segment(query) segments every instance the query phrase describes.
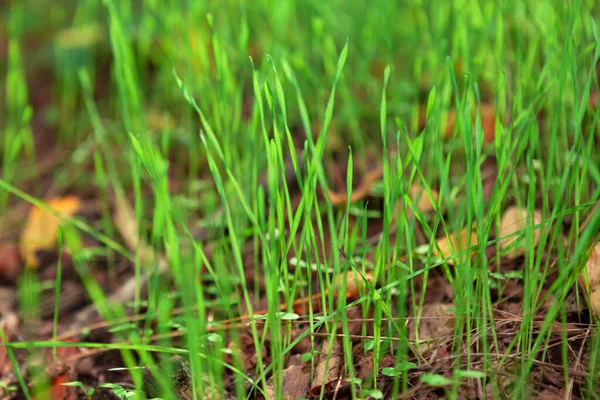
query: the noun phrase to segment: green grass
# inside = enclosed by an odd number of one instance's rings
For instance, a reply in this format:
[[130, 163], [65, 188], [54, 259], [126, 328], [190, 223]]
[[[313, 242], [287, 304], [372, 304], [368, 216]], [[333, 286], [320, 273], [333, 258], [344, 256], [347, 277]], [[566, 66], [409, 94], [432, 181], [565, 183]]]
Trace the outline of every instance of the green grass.
[[[600, 195], [597, 108], [590, 107], [590, 94], [598, 92], [597, 62], [600, 58], [600, 33], [593, 1], [468, 2], [464, 1], [304, 1], [134, 2], [122, 0], [44, 1], [23, 0], [1, 9], [0, 22], [8, 48], [0, 58], [3, 94], [0, 98], [1, 156], [0, 206], [5, 242], [16, 240], [22, 221], [10, 220], [10, 210], [25, 201], [36, 204], [49, 193], [74, 193], [97, 202], [98, 217], [73, 219], [62, 236], [61, 246], [71, 251], [74, 267], [105, 320], [118, 322], [128, 313], [145, 313], [135, 325], [115, 323], [116, 343], [91, 343], [82, 338], [81, 347], [118, 349], [137, 389], [142, 388], [142, 365], [146, 365], [164, 388], [164, 398], [175, 397], [161, 357], [180, 353], [189, 359], [193, 398], [211, 398], [224, 390], [224, 377], [234, 375], [237, 398], [270, 391], [280, 398], [293, 345], [308, 337], [312, 351], [321, 351], [322, 334], [341, 336], [345, 379], [353, 382], [352, 391], [374, 389], [382, 359], [392, 354], [396, 365], [426, 365], [418, 346], [408, 341], [409, 325], [419, 323], [431, 275], [439, 275], [452, 287], [455, 325], [451, 348], [451, 380], [441, 393], [456, 399], [464, 381], [476, 379], [491, 396], [530, 397], [536, 358], [546, 360], [551, 335], [561, 335], [562, 373], [568, 383], [570, 345], [565, 299], [574, 290], [600, 222], [597, 212], [583, 230], [579, 229]], [[487, 258], [485, 247], [500, 247], [498, 226], [504, 210], [511, 204], [542, 213], [543, 222], [517, 233], [526, 252], [519, 270], [524, 292], [518, 323], [505, 351], [496, 350], [505, 338], [491, 294], [503, 258]], [[338, 169], [349, 195], [375, 161], [382, 163], [383, 177], [374, 189], [382, 205], [360, 203], [334, 206], [323, 193], [342, 190], [332, 177], [331, 165]], [[258, 357], [254, 370], [244, 371], [242, 353], [227, 354], [228, 343], [240, 343], [241, 329], [221, 329], [210, 323], [264, 310], [259, 300], [269, 312], [248, 322], [255, 352], [268, 345], [269, 359]], [[123, 259], [129, 259], [138, 283], [129, 304], [110, 304], [108, 293], [93, 279], [92, 268], [103, 261], [113, 280]], [[113, 219], [115, 204], [125, 198], [133, 208], [138, 237], [168, 261], [168, 272], [160, 271], [160, 260], [128, 247]], [[357, 382], [348, 308], [360, 306], [363, 336], [372, 336], [373, 375]], [[476, 233], [475, 256], [457, 255], [453, 265], [435, 256], [436, 239], [465, 228]], [[588, 323], [586, 382], [575, 395], [595, 399], [599, 339], [594, 315], [580, 315]], [[333, 295], [334, 277], [347, 273], [373, 274], [376, 284], [365, 284], [358, 300]], [[39, 279], [32, 273], [19, 288], [25, 330], [41, 297]], [[48, 338], [8, 342], [0, 329], [13, 363], [15, 352], [26, 347], [33, 357], [42, 349], [73, 345]], [[439, 191], [434, 213], [422, 213], [408, 193], [412, 182], [421, 185], [427, 198]], [[481, 163], [495, 157], [498, 173], [491, 196], [485, 200]], [[293, 301], [320, 292], [323, 309], [296, 316]], [[480, 107], [483, 103], [495, 109], [495, 139], [486, 143]], [[41, 168], [45, 152], [34, 144], [50, 143], [63, 154], [48, 173]], [[393, 373], [392, 398], [410, 389], [408, 368]], [[170, 332], [175, 324], [183, 330], [183, 340], [151, 340], [152, 335]], [[22, 390], [30, 397], [45, 383], [25, 387], [26, 378], [15, 369]], [[449, 112], [456, 112], [455, 130], [448, 138], [443, 134]], [[61, 274], [53, 286], [54, 308], [59, 310]], [[95, 237], [94, 248], [80, 246], [83, 234]], [[380, 239], [373, 243], [367, 229], [380, 225]], [[290, 257], [309, 267], [291, 268]], [[307, 361], [314, 373], [317, 362], [314, 356]], [[537, 248], [534, 244], [535, 228], [541, 232]], [[53, 333], [63, 322], [55, 316]]]

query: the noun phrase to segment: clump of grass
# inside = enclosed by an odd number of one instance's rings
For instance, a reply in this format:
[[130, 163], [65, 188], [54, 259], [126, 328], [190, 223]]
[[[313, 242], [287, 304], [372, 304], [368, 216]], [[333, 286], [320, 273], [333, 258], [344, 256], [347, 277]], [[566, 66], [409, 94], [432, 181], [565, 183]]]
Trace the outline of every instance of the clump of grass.
[[[27, 159], [33, 160], [38, 137], [31, 127], [32, 112], [59, 112], [56, 122], [48, 117], [43, 129], [58, 128], [59, 144], [75, 151], [56, 175], [66, 177], [85, 167], [91, 174], [60, 186], [76, 192], [94, 192], [100, 203], [100, 220], [74, 227], [94, 235], [114, 277], [117, 258], [126, 257], [133, 263], [136, 283], [131, 305], [111, 304], [89, 270], [97, 254], [82, 247], [71, 256], [92, 300], [105, 318], [116, 321], [128, 311], [147, 315], [139, 325], [121, 325], [112, 331], [119, 341], [113, 344], [77, 343], [82, 347], [119, 349], [136, 391], [144, 390], [144, 364], [167, 396], [175, 391], [156, 356], [183, 353], [189, 360], [190, 392], [195, 399], [224, 392], [223, 378], [235, 375], [234, 394], [242, 399], [250, 392], [283, 396], [284, 373], [294, 346], [309, 337], [309, 355], [319, 351], [319, 334], [341, 337], [344, 354], [344, 379], [350, 380], [353, 397], [363, 388], [379, 396], [380, 365], [391, 354], [396, 364], [382, 369], [391, 380], [390, 397], [410, 390], [410, 371], [424, 362], [420, 350], [410, 343], [408, 324], [418, 324], [434, 274], [451, 287], [454, 324], [448, 375], [423, 375], [424, 384], [443, 387], [447, 397], [458, 397], [462, 381], [475, 378], [492, 395], [526, 396], [536, 362], [547, 359], [553, 330], [560, 326], [560, 350], [565, 383], [570, 379], [567, 295], [572, 291], [600, 220], [596, 214], [582, 231], [582, 219], [598, 199], [597, 110], [590, 107], [590, 95], [598, 90], [596, 68], [600, 54], [592, 1], [468, 4], [458, 1], [417, 2], [404, 6], [385, 2], [333, 1], [323, 4], [280, 0], [276, 9], [268, 2], [222, 2], [211, 7], [199, 2], [169, 7], [159, 3], [104, 0], [55, 5], [53, 17], [42, 27], [54, 37], [39, 54], [23, 45], [28, 28], [19, 16], [35, 8], [32, 1], [12, 6], [3, 17], [11, 23], [5, 79], [0, 210], [12, 205], [9, 194], [34, 202], [41, 192], [22, 183], [18, 172]], [[522, 307], [518, 328], [503, 354], [497, 309], [491, 294], [500, 275], [502, 257], [488, 258], [488, 247], [500, 252], [497, 228], [504, 209], [510, 204], [542, 213], [541, 227], [529, 224], [519, 237], [526, 250], [521, 262]], [[341, 168], [348, 199], [359, 178], [372, 168], [373, 153], [382, 167], [380, 214], [366, 202], [335, 207], [326, 195], [331, 187], [331, 167]], [[112, 214], [115, 199], [132, 201], [139, 238], [168, 260], [168, 272], [144, 260], [138, 249], [124, 250]], [[28, 82], [25, 58], [43, 57], [48, 48], [54, 48], [53, 81], [49, 86], [60, 100], [43, 105], [31, 100], [37, 81]], [[372, 332], [373, 374], [359, 380], [354, 363], [352, 323], [346, 311], [361, 306], [362, 333]], [[215, 329], [210, 321], [232, 318], [248, 314], [253, 351], [259, 355], [268, 343], [268, 357], [257, 356], [253, 371], [244, 371], [244, 357], [227, 346], [240, 341], [241, 329]], [[450, 261], [437, 258], [436, 239], [466, 228], [466, 249], [476, 254]], [[354, 301], [334, 294], [334, 276], [372, 275], [374, 279]], [[409, 195], [412, 183], [420, 185], [429, 199], [440, 193], [432, 214], [422, 213]], [[10, 343], [0, 329], [16, 371], [15, 349], [65, 346], [57, 341]], [[494, 188], [488, 194], [481, 166], [492, 158], [497, 166]], [[150, 340], [155, 333], [168, 333], [175, 324], [184, 334], [183, 343]], [[298, 316], [293, 302], [319, 292], [320, 311], [309, 301], [306, 315]], [[596, 361], [592, 355], [581, 394], [594, 392]], [[368, 234], [371, 224], [380, 224], [380, 238], [374, 242]], [[597, 348], [596, 324], [591, 323], [589, 349]], [[37, 299], [36, 285], [25, 285], [24, 297]], [[484, 107], [493, 108], [495, 121], [484, 120]], [[510, 388], [502, 382], [505, 368], [513, 375]], [[85, 30], [90, 41], [69, 41]], [[454, 115], [454, 130], [446, 132], [448, 115]], [[16, 373], [24, 393], [29, 394], [23, 375]], [[175, 323], [173, 313], [176, 304], [184, 310]], [[533, 243], [536, 228], [541, 232], [537, 246]], [[305, 359], [315, 368], [315, 356]], [[164, 284], [165, 271], [173, 285]], [[338, 291], [347, 292], [345, 279]], [[54, 283], [60, 289], [61, 274]]]

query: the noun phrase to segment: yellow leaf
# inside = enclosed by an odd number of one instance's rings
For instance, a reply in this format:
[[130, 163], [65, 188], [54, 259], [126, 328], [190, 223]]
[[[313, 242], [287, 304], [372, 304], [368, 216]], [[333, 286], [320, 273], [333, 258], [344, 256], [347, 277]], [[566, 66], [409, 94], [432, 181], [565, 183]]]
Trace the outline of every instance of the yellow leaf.
[[154, 130], [159, 131], [165, 130], [170, 131], [174, 130], [176, 126], [175, 120], [168, 114], [162, 113], [158, 110], [153, 108], [146, 109], [145, 118], [146, 116], [146, 123], [149, 128]]
[[[420, 344], [419, 347], [422, 352], [427, 350], [429, 345], [428, 341], [437, 341], [442, 340], [447, 336], [453, 333], [455, 325], [455, 313], [452, 312], [453, 304], [436, 303], [432, 304], [425, 304], [421, 310], [421, 313], [413, 320], [413, 324], [409, 325], [409, 336], [410, 340], [418, 340]], [[418, 332], [416, 327], [418, 321]]]
[[[358, 295], [361, 289], [365, 289], [367, 285], [366, 284], [362, 276], [357, 272], [353, 270], [349, 270], [346, 275], [340, 274], [335, 277], [334, 284], [335, 289], [339, 290], [343, 288], [344, 278], [346, 278], [346, 284], [345, 288], [347, 297], [352, 297]], [[373, 271], [368, 271], [364, 273], [364, 278], [370, 283], [372, 283], [373, 277]]]
[[579, 278], [580, 284], [587, 289], [589, 305], [596, 316], [600, 316], [600, 242], [596, 243], [589, 258], [586, 263], [586, 266]]
[[73, 49], [90, 47], [103, 40], [104, 34], [101, 24], [96, 23], [92, 23], [84, 26], [73, 27], [59, 31], [55, 36], [55, 40], [58, 47], [65, 49]]
[[[430, 212], [434, 210], [434, 206], [424, 188], [417, 184], [412, 184], [409, 191], [411, 199], [416, 202], [417, 209], [422, 213]], [[437, 191], [431, 189], [431, 194], [435, 202], [437, 202], [439, 195]]]
[[[530, 220], [527, 215], [527, 210], [516, 206], [512, 206], [505, 211], [502, 217], [500, 225], [500, 248], [505, 249], [517, 240], [519, 239], [519, 235], [514, 235], [515, 233], [525, 229], [529, 220]], [[518, 257], [526, 252], [525, 241], [522, 241], [506, 253], [510, 258], [514, 258]], [[533, 216], [533, 224], [537, 225], [542, 222], [542, 216], [540, 211], [536, 210]], [[534, 229], [534, 247], [537, 246], [540, 235], [540, 231], [539, 227]]]
[[[435, 210], [434, 205], [430, 199], [426, 190], [418, 184], [412, 184], [409, 189], [408, 195], [415, 205], [417, 210], [424, 215]], [[401, 214], [404, 203], [403, 198], [399, 197], [396, 202], [393, 219], [393, 223], [397, 223], [397, 218]], [[437, 203], [440, 194], [435, 190], [431, 188], [431, 194], [435, 203]], [[407, 206], [406, 211], [407, 217], [412, 217], [414, 214], [411, 208]]]
[[[462, 230], [451, 234], [447, 237], [445, 236], [437, 240], [437, 247], [434, 249], [433, 254], [444, 259], [452, 257], [446, 261], [448, 264], [453, 265], [455, 261], [458, 257], [463, 257], [465, 256], [464, 252], [467, 248], [477, 246], [477, 235], [473, 230], [471, 233], [470, 242], [469, 244], [467, 227]], [[475, 248], [471, 253], [471, 255], [475, 253]]]
[[[21, 256], [28, 267], [39, 267], [39, 262], [35, 254], [39, 250], [50, 250], [55, 249], [58, 229], [62, 221], [62, 219], [51, 212], [35, 206], [30, 211], [24, 228], [21, 234], [20, 241], [20, 250]], [[50, 199], [45, 202], [49, 207], [60, 213], [70, 216], [75, 215], [80, 208], [80, 201], [77, 197], [71, 196]]]

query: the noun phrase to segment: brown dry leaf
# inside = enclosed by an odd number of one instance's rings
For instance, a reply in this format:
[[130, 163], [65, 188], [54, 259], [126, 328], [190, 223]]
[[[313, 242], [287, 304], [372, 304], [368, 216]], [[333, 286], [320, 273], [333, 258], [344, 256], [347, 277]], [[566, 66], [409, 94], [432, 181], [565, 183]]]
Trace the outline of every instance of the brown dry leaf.
[[[525, 229], [529, 220], [526, 209], [516, 206], [511, 206], [506, 210], [502, 216], [500, 224], [500, 248], [505, 249], [519, 239], [519, 236], [515, 235], [514, 234]], [[518, 244], [507, 252], [507, 256], [513, 259], [522, 255], [527, 251], [523, 240], [522, 244]], [[535, 210], [533, 217], [533, 224], [537, 225], [542, 223], [542, 215], [539, 210]], [[534, 230], [534, 246], [537, 246], [540, 235], [540, 231], [539, 227]]]
[[[496, 111], [494, 106], [489, 104], [480, 104], [480, 109], [482, 129], [484, 130], [484, 143], [493, 143], [495, 138], [495, 125]], [[456, 111], [453, 110], [449, 112], [445, 132], [445, 137], [451, 137], [453, 133], [456, 121], [457, 115]], [[475, 124], [476, 116], [476, 110], [473, 110], [472, 118], [473, 124]]]
[[[457, 258], [463, 258], [465, 255], [465, 251], [467, 248], [477, 246], [477, 236], [474, 230], [471, 231], [470, 245], [468, 239], [468, 231], [466, 227], [462, 230], [451, 234], [438, 239], [437, 242], [437, 247], [434, 248], [433, 254], [438, 257], [445, 259], [451, 257], [447, 261], [448, 264], [452, 265], [456, 262]], [[477, 249], [472, 249], [471, 256], [475, 253]]]
[[[453, 332], [455, 323], [455, 314], [449, 310], [454, 306], [447, 303], [436, 303], [432, 304], [426, 304], [423, 306], [419, 320], [418, 337], [419, 342], [421, 342], [440, 339]], [[409, 336], [412, 341], [417, 339], [415, 328], [415, 324], [412, 324], [409, 329]], [[429, 344], [425, 343], [420, 346], [422, 351], [426, 349]]]
[[[427, 193], [424, 188], [417, 184], [412, 184], [409, 191], [411, 199], [416, 202], [417, 209], [422, 213], [434, 211], [434, 205], [431, 201]], [[433, 198], [436, 203], [439, 197], [439, 193], [431, 188], [431, 193]]]
[[566, 397], [562, 394], [561, 394], [559, 389], [551, 388], [546, 388], [535, 397], [534, 396], [533, 400], [565, 400], [563, 399], [568, 398], [570, 397]]
[[[53, 213], [35, 206], [30, 210], [25, 227], [21, 233], [20, 242], [20, 250], [21, 256], [27, 266], [35, 268], [39, 267], [39, 261], [36, 256], [37, 250], [50, 250], [55, 249], [58, 229], [62, 222], [62, 219]], [[80, 210], [81, 204], [79, 198], [71, 195], [66, 197], [54, 198], [44, 201], [48, 206], [58, 212], [70, 216], [74, 215]]]
[[600, 242], [597, 242], [593, 248], [590, 256], [586, 263], [585, 269], [579, 277], [579, 281], [583, 288], [585, 288], [588, 295], [588, 302], [595, 315], [600, 316]]
[[68, 28], [60, 31], [54, 37], [56, 45], [62, 49], [75, 49], [92, 47], [104, 39], [104, 34], [102, 25], [94, 22], [86, 25]]
[[[347, 298], [353, 297], [358, 295], [360, 291], [366, 289], [366, 283], [362, 276], [357, 272], [353, 270], [349, 270], [346, 275], [346, 294]], [[344, 279], [344, 274], [340, 274], [335, 278], [334, 282], [334, 286], [337, 291], [343, 287]], [[365, 279], [372, 284], [373, 276], [373, 271], [368, 271], [363, 274]]]
[[[354, 203], [366, 197], [369, 193], [374, 183], [378, 180], [383, 176], [383, 166], [377, 166], [376, 168], [368, 172], [365, 176], [362, 181], [357, 188], [353, 190], [350, 199], [350, 203]], [[347, 200], [347, 193], [340, 193], [329, 190], [329, 197], [331, 201], [332, 205], [337, 206], [344, 205]]]
[[592, 109], [596, 109], [598, 106], [599, 95], [598, 92], [594, 92], [590, 94], [589, 104]]
[[77, 393], [77, 389], [74, 387], [67, 386], [64, 384], [73, 380], [73, 376], [66, 373], [62, 373], [51, 379], [52, 385], [49, 391], [45, 393], [43, 392], [36, 398], [43, 398], [47, 396], [50, 398], [60, 400], [75, 400], [78, 398]]
[[23, 263], [21, 259], [20, 253], [19, 246], [15, 245], [8, 245], [6, 246], [0, 246], [0, 281], [6, 281], [10, 283], [14, 283], [17, 279], [21, 271]]
[[[168, 269], [168, 264], [164, 254], [157, 254], [151, 246], [139, 238], [137, 222], [134, 211], [131, 206], [125, 198], [118, 197], [115, 201], [114, 223], [128, 248], [131, 252], [137, 252], [142, 264], [152, 264], [158, 259], [158, 273], [165, 273]], [[121, 284], [106, 300], [110, 303], [124, 303], [132, 301], [137, 288], [140, 283], [137, 277], [133, 276]], [[94, 303], [90, 305], [80, 310], [72, 316], [71, 321], [70, 329], [79, 329], [82, 324], [86, 324], [100, 316]], [[141, 283], [142, 291], [147, 282], [144, 279]]]
[[[134, 211], [129, 203], [123, 199], [117, 199], [115, 202], [115, 207], [113, 220], [128, 249], [135, 252], [140, 244], [137, 220]], [[142, 258], [149, 257], [154, 259], [154, 253], [153, 248], [145, 249], [147, 246], [142, 241]], [[147, 256], [145, 252], [151, 252]], [[143, 260], [147, 262], [151, 260]]]
[[165, 130], [170, 131], [174, 130], [176, 126], [175, 120], [168, 114], [163, 113], [159, 110], [152, 108], [148, 108], [145, 113], [146, 123], [149, 128], [154, 130], [159, 131]]
[[[417, 184], [412, 184], [409, 189], [409, 195], [411, 199], [416, 203], [416, 208], [423, 214], [431, 212], [435, 210], [434, 204], [430, 199], [427, 193], [424, 188]], [[403, 204], [403, 198], [398, 198], [396, 202], [394, 214], [394, 222], [396, 222], [398, 215], [400, 215]], [[435, 189], [430, 189], [433, 198], [436, 203], [439, 197], [439, 193]], [[407, 205], [407, 215], [410, 216], [414, 214], [411, 209]]]
[[[291, 365], [283, 371], [282, 375], [283, 381], [282, 395], [281, 399], [286, 400], [292, 400], [300, 398], [304, 398], [307, 394], [310, 386], [310, 369], [304, 368], [300, 365]], [[270, 377], [267, 383], [267, 395], [266, 399], [270, 400], [271, 399], [276, 399], [273, 387], [273, 377]]]
[[331, 390], [333, 384], [339, 380], [342, 367], [342, 356], [343, 356], [341, 343], [336, 340], [333, 342], [331, 352], [329, 350], [330, 343], [327, 339], [323, 341], [321, 348], [321, 354], [315, 372], [315, 377], [310, 389], [310, 395], [314, 397], [319, 395], [324, 385], [324, 392]]
[[[367, 173], [361, 182], [352, 192], [350, 199], [351, 204], [363, 199], [368, 196], [370, 191], [373, 186], [383, 175], [383, 167], [380, 165]], [[434, 206], [423, 187], [417, 184], [411, 184], [409, 191], [409, 195], [412, 200], [416, 202], [416, 206], [419, 211], [423, 213], [434, 211]], [[333, 206], [345, 205], [347, 199], [347, 193], [340, 192], [336, 192], [329, 190], [328, 194]], [[437, 191], [431, 189], [433, 199], [437, 202], [439, 195]], [[396, 211], [402, 204], [402, 199], [397, 200]]]
[[159, 257], [159, 272], [164, 272], [168, 269], [166, 260], [163, 255], [157, 254], [151, 246], [147, 244], [144, 240], [140, 240], [136, 216], [133, 209], [126, 199], [117, 199], [115, 203], [114, 222], [128, 249], [133, 252], [137, 252], [140, 258], [143, 263], [150, 263], [155, 262], [157, 257]]

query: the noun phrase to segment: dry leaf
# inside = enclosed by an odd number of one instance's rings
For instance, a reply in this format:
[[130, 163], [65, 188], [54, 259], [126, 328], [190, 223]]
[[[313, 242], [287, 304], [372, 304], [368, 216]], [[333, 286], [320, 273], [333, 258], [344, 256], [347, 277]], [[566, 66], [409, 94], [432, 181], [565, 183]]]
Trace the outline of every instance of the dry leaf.
[[566, 398], [570, 398], [570, 396], [565, 396], [564, 394], [560, 393], [560, 389], [550, 388], [546, 388], [535, 397], [534, 396], [533, 400], [563, 400]]
[[[429, 213], [435, 210], [434, 204], [430, 199], [428, 193], [419, 184], [412, 184], [409, 189], [409, 196], [421, 214]], [[397, 225], [399, 216], [402, 215], [402, 210], [404, 206], [404, 202], [402, 197], [397, 198], [393, 216], [392, 217], [392, 223]], [[430, 190], [435, 203], [437, 203], [439, 197], [439, 193], [431, 188]], [[415, 212], [408, 206], [406, 208], [406, 217], [413, 217]]]
[[21, 271], [23, 263], [21, 259], [19, 247], [16, 245], [9, 245], [5, 246], [0, 246], [0, 281], [6, 281], [10, 283], [14, 283], [17, 279]]
[[337, 340], [333, 342], [331, 352], [329, 352], [329, 340], [325, 339], [321, 347], [321, 354], [315, 372], [315, 378], [312, 384], [310, 391], [311, 396], [319, 396], [323, 386], [325, 385], [324, 392], [328, 392], [332, 388], [332, 384], [336, 383], [339, 379], [342, 365], [342, 357], [343, 355], [341, 343]]
[[[158, 273], [165, 273], [168, 269], [168, 264], [163, 254], [157, 254], [151, 246], [139, 238], [137, 222], [133, 209], [125, 198], [117, 198], [115, 202], [114, 223], [128, 248], [132, 252], [137, 252], [142, 264], [152, 264], [158, 260]], [[135, 293], [140, 281], [134, 276], [124, 282], [106, 299], [110, 303], [125, 303], [131, 301]], [[95, 304], [91, 304], [73, 315], [71, 319], [71, 329], [75, 329], [84, 324], [99, 317], [98, 311]], [[146, 284], [145, 280], [140, 283], [143, 289]]]
[[[334, 293], [337, 297], [340, 291], [343, 287], [345, 276], [346, 280], [345, 294], [346, 298], [353, 298], [358, 297], [361, 289], [366, 290], [367, 286], [365, 279], [372, 284], [373, 278], [373, 271], [368, 271], [363, 274], [365, 280], [355, 270], [351, 270], [344, 274], [340, 274], [334, 277]], [[322, 293], [316, 293], [308, 297], [296, 299], [292, 304], [294, 312], [301, 314], [305, 314], [309, 312], [309, 304], [312, 303], [313, 312], [321, 309], [322, 307], [321, 301], [322, 297]], [[287, 305], [283, 304], [281, 308], [282, 310], [286, 309]], [[329, 290], [325, 290], [325, 294], [327, 294]]]
[[[525, 229], [527, 225], [528, 219], [527, 210], [516, 206], [510, 206], [504, 213], [501, 219], [500, 226], [500, 248], [505, 249], [520, 238], [518, 235], [512, 235], [517, 232]], [[507, 252], [507, 256], [514, 258], [521, 256], [526, 252], [525, 242], [523, 240], [521, 243], [515, 246]], [[541, 224], [542, 220], [542, 215], [539, 210], [535, 210], [533, 218], [533, 223], [536, 225]], [[540, 235], [540, 231], [539, 227], [534, 229], [534, 246], [537, 246]]]
[[176, 126], [175, 120], [168, 114], [163, 113], [159, 110], [152, 108], [148, 108], [145, 113], [146, 123], [149, 128], [154, 130], [159, 131], [165, 130], [170, 131], [174, 130]]
[[[431, 212], [435, 210], [434, 203], [432, 203], [427, 192], [420, 185], [416, 184], [412, 184], [409, 189], [409, 195], [412, 201], [416, 203], [416, 208], [422, 213], [427, 213]], [[401, 213], [401, 209], [403, 206], [403, 199], [398, 197], [396, 204], [394, 214], [395, 219]], [[433, 198], [436, 203], [439, 197], [439, 193], [432, 189], [430, 189]], [[407, 215], [413, 215], [412, 211], [407, 205]]]
[[98, 23], [91, 23], [86, 25], [68, 28], [60, 31], [55, 35], [55, 42], [58, 47], [62, 49], [75, 49], [92, 47], [104, 39], [103, 27]]
[[[57, 233], [62, 219], [51, 212], [34, 206], [29, 213], [27, 221], [20, 238], [20, 250], [21, 256], [27, 266], [35, 268], [39, 266], [39, 262], [36, 256], [36, 252], [40, 250], [51, 250], [56, 247]], [[72, 216], [76, 214], [81, 206], [80, 200], [74, 196], [68, 196], [60, 198], [53, 198], [46, 201], [47, 205], [58, 212], [68, 216]]]
[[49, 391], [45, 393], [43, 392], [39, 394], [37, 398], [49, 397], [49, 398], [65, 400], [75, 400], [78, 398], [77, 391], [76, 387], [67, 386], [64, 384], [73, 380], [72, 373], [70, 377], [68, 373], [62, 373], [52, 378], [51, 383], [52, 385]]
[[[282, 397], [283, 400], [292, 400], [305, 397], [307, 395], [310, 385], [310, 368], [305, 368], [300, 365], [292, 365], [283, 370], [282, 376], [283, 380]], [[267, 395], [266, 399], [276, 399], [273, 386], [273, 377], [270, 377], [267, 383]]]
[[[484, 134], [484, 143], [493, 143], [495, 136], [495, 126], [496, 112], [495, 107], [489, 104], [480, 104], [481, 123]], [[456, 121], [457, 115], [456, 111], [449, 111], [445, 132], [445, 137], [451, 137], [453, 133]], [[476, 109], [473, 112], [473, 127], [476, 119]]]
[[[358, 295], [361, 290], [365, 289], [367, 285], [365, 281], [361, 275], [357, 272], [353, 270], [349, 270], [346, 275], [346, 295], [348, 298], [353, 297]], [[344, 279], [344, 274], [341, 274], [335, 277], [334, 286], [337, 291], [343, 287]], [[363, 274], [365, 279], [372, 284], [373, 276], [373, 271], [368, 271]]]
[[595, 315], [600, 316], [600, 241], [594, 245], [590, 256], [586, 263], [585, 269], [579, 277], [580, 284], [585, 288], [588, 295], [588, 302]]
[[[436, 303], [432, 304], [425, 304], [422, 309], [420, 319], [419, 317], [418, 338], [419, 342], [421, 342], [440, 339], [452, 333], [455, 325], [455, 314], [449, 310], [453, 307], [453, 305], [444, 303]], [[410, 325], [409, 336], [411, 340], [416, 340], [417, 337], [415, 329], [415, 325]], [[429, 344], [425, 343], [420, 346], [423, 352]]]
[[[367, 173], [357, 188], [353, 189], [350, 199], [351, 204], [356, 202], [366, 197], [369, 193], [372, 187], [383, 175], [383, 166], [379, 166]], [[329, 195], [332, 205], [337, 206], [346, 204], [347, 199], [347, 193], [341, 191], [340, 193], [329, 190]]]
[[[446, 262], [452, 266], [458, 257], [464, 257], [465, 253], [464, 252], [467, 248], [477, 246], [477, 237], [476, 232], [472, 230], [471, 235], [470, 244], [468, 240], [468, 232], [466, 227], [462, 230], [451, 234], [447, 237], [445, 236], [437, 240], [437, 247], [435, 247], [433, 253], [434, 255], [443, 259], [449, 258]], [[472, 249], [471, 256], [475, 253], [477, 249]]]
[[[412, 184], [409, 191], [411, 199], [416, 202], [417, 209], [422, 213], [430, 212], [435, 210], [434, 205], [431, 201], [427, 192], [421, 186], [416, 184]], [[431, 193], [433, 198], [436, 203], [439, 197], [439, 193], [431, 188]]]

